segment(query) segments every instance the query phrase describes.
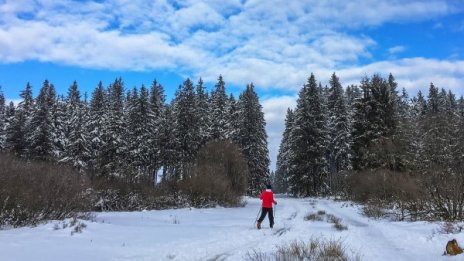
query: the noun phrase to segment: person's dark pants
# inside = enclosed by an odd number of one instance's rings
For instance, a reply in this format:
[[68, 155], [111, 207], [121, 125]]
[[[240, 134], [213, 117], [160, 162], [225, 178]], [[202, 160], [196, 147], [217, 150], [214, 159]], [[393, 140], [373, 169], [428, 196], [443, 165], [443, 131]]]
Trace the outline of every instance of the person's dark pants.
[[261, 215], [257, 222], [261, 223], [264, 219], [269, 212], [269, 217], [270, 227], [272, 228], [274, 224], [273, 208], [268, 208], [262, 207]]

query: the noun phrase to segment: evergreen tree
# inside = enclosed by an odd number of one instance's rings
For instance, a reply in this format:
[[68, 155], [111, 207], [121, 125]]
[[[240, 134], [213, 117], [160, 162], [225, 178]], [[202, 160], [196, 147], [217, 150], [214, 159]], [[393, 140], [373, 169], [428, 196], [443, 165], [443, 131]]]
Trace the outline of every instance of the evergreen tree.
[[421, 91], [419, 91], [416, 97], [413, 98], [411, 104], [411, 117], [416, 120], [423, 117], [426, 113], [428, 109], [427, 108], [427, 103]]
[[192, 162], [199, 148], [201, 140], [199, 133], [199, 126], [194, 87], [191, 80], [187, 79], [181, 87], [176, 98], [176, 121], [178, 130], [177, 131], [177, 140], [179, 141], [181, 157], [181, 161], [185, 163]]
[[180, 142], [175, 138], [178, 136], [176, 133], [178, 129], [176, 123], [176, 117], [175, 110], [172, 104], [165, 106], [163, 111], [164, 115], [161, 117], [161, 121], [159, 137], [161, 146], [160, 161], [163, 169], [162, 176], [162, 182], [170, 181], [178, 179], [177, 174], [179, 173], [177, 169], [179, 168], [179, 152]]
[[226, 138], [230, 140], [232, 142], [236, 144], [239, 144], [239, 131], [240, 127], [239, 116], [237, 108], [237, 105], [234, 96], [231, 94], [229, 97], [227, 105], [227, 116], [226, 114], [227, 124], [226, 122], [227, 129]]
[[151, 110], [149, 114], [150, 115], [149, 126], [152, 134], [150, 139], [151, 143], [152, 151], [152, 165], [151, 169], [153, 176], [153, 181], [156, 185], [158, 176], [157, 174], [160, 168], [162, 168], [165, 156], [163, 154], [168, 145], [166, 143], [168, 138], [165, 136], [170, 127], [164, 124], [168, 124], [165, 118], [167, 114], [165, 111], [166, 106], [165, 101], [165, 97], [164, 90], [163, 86], [159, 84], [156, 80], [154, 80], [150, 89], [150, 106]]
[[340, 172], [350, 169], [351, 165], [351, 140], [348, 111], [345, 105], [343, 89], [338, 78], [334, 73], [329, 81], [330, 85], [328, 100], [328, 128], [329, 138], [328, 149], [329, 185], [332, 192], [335, 192], [340, 189], [342, 179], [339, 175]]
[[288, 107], [285, 122], [285, 128], [279, 149], [276, 165], [275, 180], [274, 186], [274, 190], [278, 192], [288, 192], [288, 179], [291, 174], [291, 163], [292, 151], [290, 145], [292, 127], [294, 115], [293, 111]]
[[237, 103], [238, 117], [240, 124], [238, 135], [239, 144], [247, 161], [249, 172], [247, 195], [255, 195], [260, 192], [263, 185], [267, 182], [269, 182], [269, 166], [270, 162], [267, 144], [267, 136], [265, 126], [264, 114], [258, 97], [254, 90], [253, 84], [251, 84], [246, 87], [245, 91], [241, 93]]
[[462, 96], [461, 96], [458, 102], [458, 112], [461, 117], [464, 117], [464, 97]]
[[351, 85], [347, 87], [346, 91], [346, 95], [347, 107], [352, 108], [357, 100], [361, 99], [363, 94], [359, 87], [355, 85]]
[[1, 85], [0, 88], [0, 152], [4, 151], [5, 150], [6, 142], [6, 130], [7, 120], [6, 113], [5, 98], [1, 89]]
[[22, 100], [14, 111], [14, 116], [11, 116], [7, 129], [6, 146], [7, 150], [17, 156], [26, 157], [27, 150], [29, 146], [28, 140], [29, 132], [28, 132], [34, 105], [32, 94], [32, 88], [28, 82], [25, 89], [19, 94]]
[[86, 125], [87, 132], [89, 136], [89, 142], [90, 157], [88, 165], [88, 169], [90, 170], [91, 176], [98, 176], [102, 175], [101, 169], [103, 169], [103, 149], [105, 140], [104, 139], [104, 126], [108, 121], [108, 113], [107, 106], [108, 102], [106, 100], [105, 89], [100, 81], [98, 85], [92, 94], [89, 111], [89, 119]]
[[291, 139], [290, 144], [293, 154], [291, 161], [292, 169], [292, 173], [289, 179], [289, 183], [290, 189], [293, 194], [306, 196], [319, 194], [321, 192], [326, 192], [327, 186], [325, 183], [327, 176], [327, 166], [326, 157], [327, 145], [326, 134], [327, 136], [325, 121], [322, 110], [322, 104], [320, 94], [318, 90], [315, 78], [312, 73], [307, 83], [300, 92], [295, 112], [294, 123], [291, 134]]
[[28, 149], [29, 157], [36, 160], [41, 160], [50, 161], [54, 159], [53, 149], [51, 111], [49, 107], [50, 103], [49, 98], [50, 88], [52, 88], [47, 80], [45, 80], [37, 98], [35, 102], [35, 108], [33, 112], [30, 124], [31, 135], [27, 137], [29, 147]]
[[211, 112], [210, 112], [211, 130], [210, 131], [212, 139], [226, 139], [227, 127], [226, 128], [227, 121], [226, 117], [227, 111], [226, 112], [227, 101], [227, 97], [225, 89], [225, 83], [222, 76], [219, 76], [218, 80], [215, 86], [215, 88], [212, 92], [211, 97]]
[[102, 160], [102, 171], [104, 176], [119, 178], [124, 178], [124, 164], [126, 160], [125, 156], [127, 152], [127, 146], [125, 137], [126, 133], [126, 127], [124, 123], [124, 86], [121, 78], [117, 78], [109, 87], [108, 90], [107, 109], [108, 107], [107, 117], [105, 117], [106, 122], [103, 124], [104, 128], [102, 137], [103, 141], [101, 160]]
[[430, 114], [435, 114], [439, 112], [440, 110], [440, 103], [439, 92], [438, 88], [433, 85], [433, 83], [430, 84], [428, 99], [427, 104], [427, 112]]
[[200, 147], [206, 144], [208, 140], [210, 140], [211, 136], [210, 131], [211, 127], [211, 123], [209, 115], [209, 98], [208, 94], [205, 89], [202, 79], [200, 78], [196, 87], [196, 105], [198, 117], [199, 124], [200, 140]]
[[80, 92], [79, 92], [77, 83], [75, 80], [68, 90], [68, 93], [66, 101], [66, 110], [65, 139], [66, 139], [64, 152], [60, 161], [69, 164], [80, 171], [87, 169], [89, 160], [91, 156], [90, 147], [89, 136], [86, 130], [86, 125], [88, 121], [88, 116], [85, 104], [81, 101]]
[[367, 168], [380, 168], [395, 169], [399, 167], [400, 163], [395, 160], [391, 161], [392, 151], [396, 149], [393, 138], [396, 133], [398, 124], [397, 103], [399, 99], [395, 90], [397, 85], [391, 75], [388, 81], [375, 74], [371, 79], [366, 78], [362, 80], [361, 85], [363, 93], [363, 98], [358, 100], [354, 105], [353, 124], [353, 169], [360, 170]]

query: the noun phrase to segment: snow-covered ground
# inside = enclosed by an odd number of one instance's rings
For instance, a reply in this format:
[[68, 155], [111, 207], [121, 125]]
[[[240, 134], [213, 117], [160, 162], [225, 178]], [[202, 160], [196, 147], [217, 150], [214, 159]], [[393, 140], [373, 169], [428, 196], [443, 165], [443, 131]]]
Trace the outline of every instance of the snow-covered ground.
[[[0, 260], [183, 260], [244, 260], [249, 252], [255, 251], [273, 253], [278, 246], [298, 240], [309, 242], [310, 238], [324, 237], [333, 240], [341, 240], [348, 252], [353, 251], [360, 254], [363, 260], [397, 260], [464, 260], [464, 255], [452, 257], [442, 256], [447, 241], [456, 238], [459, 243], [464, 244], [464, 234], [446, 235], [437, 233], [440, 224], [423, 222], [393, 222], [369, 219], [361, 215], [358, 207], [345, 202], [336, 202], [325, 199], [309, 199], [277, 198], [276, 223], [274, 229], [269, 229], [267, 219], [263, 223], [264, 229], [256, 230], [254, 221], [258, 213], [260, 205], [260, 199], [247, 198], [247, 206], [240, 208], [187, 209], [154, 211], [97, 213], [95, 221], [82, 221], [87, 225], [82, 232], [71, 235], [72, 227], [63, 228], [63, 222], [55, 221], [36, 227], [0, 230]], [[332, 224], [325, 221], [305, 221], [303, 216], [321, 210], [342, 219], [342, 223], [349, 228], [343, 231], [337, 231]]]

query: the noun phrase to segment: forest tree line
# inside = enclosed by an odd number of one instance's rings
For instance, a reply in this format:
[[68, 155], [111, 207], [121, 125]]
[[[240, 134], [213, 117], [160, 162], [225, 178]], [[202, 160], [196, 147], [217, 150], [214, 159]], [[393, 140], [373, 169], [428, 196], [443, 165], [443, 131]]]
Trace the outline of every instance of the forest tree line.
[[[236, 98], [231, 94], [227, 96], [225, 83], [221, 75], [210, 93], [208, 93], [201, 79], [195, 84], [188, 78], [178, 88], [171, 102], [167, 103], [163, 86], [155, 80], [149, 88], [144, 86], [127, 89], [120, 77], [106, 87], [100, 82], [91, 95], [89, 100], [81, 95], [76, 80], [69, 88], [65, 96], [57, 95], [54, 85], [45, 79], [37, 97], [33, 97], [32, 88], [29, 83], [20, 94], [22, 100], [17, 104], [5, 104], [5, 97], [0, 93], [0, 151], [8, 153], [27, 160], [43, 161], [69, 165], [78, 170], [86, 173], [93, 179], [105, 179], [122, 180], [129, 183], [148, 183], [179, 182], [189, 177], [189, 168], [196, 158], [198, 151], [210, 141], [219, 141], [224, 140], [237, 145], [247, 164], [248, 169], [246, 175], [247, 180], [246, 193], [250, 195], [256, 194], [269, 179], [269, 160], [264, 115], [252, 83]], [[162, 172], [161, 180], [157, 180], [159, 172]]]
[[274, 181], [278, 190], [300, 196], [331, 195], [344, 195], [374, 205], [399, 210], [395, 213], [400, 219], [413, 218], [463, 219], [464, 215], [464, 99], [431, 83], [426, 97], [420, 90], [415, 97], [409, 98], [405, 89], [398, 91], [398, 85], [391, 73], [386, 79], [378, 75], [363, 78], [359, 84], [343, 88], [335, 73], [331, 76], [328, 87], [318, 84], [313, 73], [299, 93], [296, 108], [288, 109], [285, 122], [285, 129], [279, 150]]

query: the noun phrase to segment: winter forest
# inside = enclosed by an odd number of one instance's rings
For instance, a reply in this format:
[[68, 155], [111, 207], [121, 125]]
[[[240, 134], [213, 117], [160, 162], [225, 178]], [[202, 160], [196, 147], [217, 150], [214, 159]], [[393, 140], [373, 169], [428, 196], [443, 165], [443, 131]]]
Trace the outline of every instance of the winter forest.
[[299, 93], [296, 108], [288, 109], [285, 124], [285, 130], [279, 151], [274, 182], [280, 191], [299, 196], [340, 195], [365, 203], [365, 211], [367, 215], [382, 216], [387, 215], [402, 220], [433, 219], [444, 220], [462, 220], [464, 213], [464, 100], [461, 96], [458, 100], [451, 91], [440, 89], [431, 83], [427, 95], [419, 91], [416, 97], [409, 98], [405, 88], [400, 92], [393, 75], [389, 75], [386, 79], [378, 75], [363, 78], [358, 86], [348, 86], [345, 91], [337, 76], [333, 73], [328, 86], [321, 87], [312, 74]]
[[[241, 195], [257, 196], [265, 184], [272, 182], [276, 191], [299, 197], [332, 195], [363, 202], [369, 214], [394, 216], [399, 219], [462, 219], [464, 214], [463, 178], [464, 130], [464, 100], [456, 98], [452, 92], [430, 85], [428, 94], [419, 93], [410, 99], [404, 88], [400, 93], [393, 75], [383, 78], [379, 75], [363, 78], [359, 84], [344, 88], [334, 72], [327, 86], [322, 86], [312, 73], [299, 93], [296, 107], [288, 109], [275, 173], [269, 173], [269, 161], [264, 115], [252, 83], [237, 98], [227, 94], [225, 80], [220, 75], [211, 93], [207, 92], [201, 79], [195, 84], [188, 78], [178, 88], [172, 101], [166, 102], [163, 86], [155, 80], [150, 87], [127, 89], [121, 77], [106, 87], [100, 82], [89, 97], [80, 93], [77, 82], [72, 83], [65, 96], [57, 95], [53, 84], [45, 80], [38, 95], [34, 97], [29, 82], [21, 93], [22, 102], [5, 105], [5, 98], [0, 94], [0, 145], [3, 170], [13, 169], [27, 161], [33, 170], [21, 169], [2, 176], [3, 182], [9, 189], [2, 190], [2, 198], [6, 198], [2, 211], [2, 222], [19, 225], [47, 218], [64, 217], [77, 210], [134, 210], [144, 208], [167, 208], [185, 206], [239, 205]], [[14, 191], [26, 190], [33, 196], [49, 189], [47, 185], [58, 188], [40, 199], [24, 199]], [[41, 178], [36, 172], [56, 173]]]

